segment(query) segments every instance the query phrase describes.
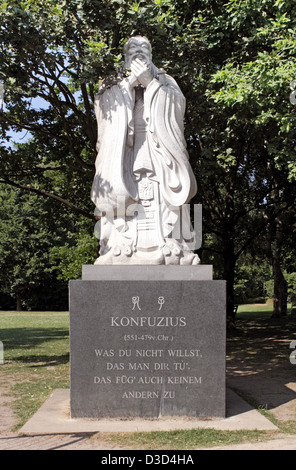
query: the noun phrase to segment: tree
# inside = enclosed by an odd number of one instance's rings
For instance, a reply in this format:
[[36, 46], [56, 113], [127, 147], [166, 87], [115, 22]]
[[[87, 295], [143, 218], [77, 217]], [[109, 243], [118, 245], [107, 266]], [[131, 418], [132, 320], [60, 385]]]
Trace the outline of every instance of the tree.
[[[227, 280], [228, 316], [231, 323], [233, 317], [234, 283], [235, 266], [239, 257], [257, 237], [263, 236], [268, 225], [278, 223], [284, 211], [293, 206], [293, 196], [295, 188], [295, 120], [294, 111], [289, 101], [289, 83], [295, 75], [295, 34], [294, 21], [295, 5], [291, 2], [248, 1], [238, 2], [234, 0], [229, 2], [215, 2], [215, 15], [203, 14], [203, 22], [213, 48], [208, 55], [213, 58], [212, 68], [206, 78], [200, 73], [201, 78], [197, 84], [197, 89], [204, 89], [204, 105], [200, 114], [199, 134], [192, 141], [193, 150], [199, 151], [200, 158], [197, 171], [204, 209], [204, 224], [207, 232], [214, 234], [216, 243], [205, 247], [223, 258], [224, 271], [222, 276]], [[278, 249], [274, 254], [274, 268], [275, 290], [283, 285], [279, 273], [280, 253]], [[218, 49], [221, 53], [220, 59], [214, 60]]]
[[266, 283], [269, 282], [272, 276], [272, 269], [266, 256], [261, 256], [252, 250], [248, 250], [248, 253], [241, 256], [236, 265], [234, 292], [234, 299], [236, 304], [245, 303], [256, 303], [265, 302], [267, 297], [266, 288]]
[[[63, 212], [57, 203], [8, 186], [3, 186], [0, 190], [0, 270], [1, 294], [14, 299], [8, 305], [20, 310], [24, 307], [32, 309], [67, 309], [68, 286], [66, 279], [58, 278], [56, 274], [56, 266], [54, 262], [52, 252], [60, 247], [67, 246], [72, 253], [76, 246], [77, 230], [76, 226], [81, 225], [81, 232], [87, 234], [87, 227], [85, 221], [80, 221], [70, 213]], [[91, 237], [90, 229], [87, 236], [94, 244], [95, 236]], [[77, 277], [82, 274], [75, 273]]]
[[[0, 181], [58, 201], [94, 221], [93, 209], [87, 193], [91, 185], [95, 157], [96, 127], [93, 110], [93, 102], [99, 81], [108, 75], [121, 73], [120, 66], [122, 46], [131, 34], [147, 35], [152, 42], [154, 62], [176, 78], [187, 99], [185, 126], [189, 155], [198, 180], [199, 190], [194, 202], [203, 203], [204, 245], [201, 251], [203, 261], [212, 258], [216, 274], [227, 280], [228, 318], [233, 321], [235, 270], [238, 259], [256, 239], [266, 233], [266, 228], [275, 224], [293, 204], [289, 194], [293, 193], [295, 184], [295, 112], [289, 100], [289, 84], [296, 77], [295, 56], [295, 3], [291, 0], [194, 0], [116, 1], [74, 0], [60, 1], [46, 0], [41, 4], [35, 0], [2, 0], [0, 26], [0, 79], [4, 79], [6, 108], [0, 114], [3, 138], [7, 138], [9, 130], [26, 130], [32, 134], [32, 140], [17, 147], [1, 146]], [[278, 251], [276, 257], [280, 266], [283, 262]]]

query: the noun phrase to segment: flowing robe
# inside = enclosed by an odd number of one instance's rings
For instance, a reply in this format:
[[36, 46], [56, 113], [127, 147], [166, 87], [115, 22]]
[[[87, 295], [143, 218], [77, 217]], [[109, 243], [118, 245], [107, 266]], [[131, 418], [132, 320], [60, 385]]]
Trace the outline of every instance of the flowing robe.
[[[98, 128], [96, 171], [92, 188], [91, 197], [100, 214], [110, 211], [123, 222], [117, 222], [117, 229], [128, 232], [123, 213], [118, 208], [126, 207], [139, 201], [139, 196], [136, 171], [134, 167], [135, 163], [134, 149], [135, 135], [134, 111], [135, 103], [135, 89], [130, 87], [128, 79], [123, 80], [101, 90], [96, 97], [95, 104], [95, 110]], [[150, 179], [157, 182], [159, 186], [159, 200], [163, 219], [161, 223], [164, 227], [169, 220], [172, 207], [180, 207], [188, 203], [196, 193], [196, 181], [188, 159], [188, 155], [184, 136], [183, 123], [185, 109], [185, 99], [180, 89], [174, 79], [166, 74], [160, 73], [158, 79], [154, 77], [144, 92], [144, 106], [143, 117], [146, 124], [146, 147], [151, 165], [147, 172]], [[163, 239], [168, 235], [168, 231], [163, 231]], [[111, 236], [110, 227], [105, 239]]]

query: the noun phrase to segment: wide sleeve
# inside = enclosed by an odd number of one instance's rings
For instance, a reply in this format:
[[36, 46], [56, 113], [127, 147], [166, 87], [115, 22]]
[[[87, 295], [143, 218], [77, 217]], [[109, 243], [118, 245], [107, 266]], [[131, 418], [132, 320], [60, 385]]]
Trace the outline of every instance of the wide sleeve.
[[196, 180], [189, 162], [184, 135], [184, 123], [185, 99], [180, 89], [175, 81], [170, 77], [166, 75], [165, 81], [162, 83], [154, 79], [147, 89], [145, 100], [145, 114], [148, 124], [148, 135], [151, 153], [159, 182], [161, 191], [163, 196], [169, 204], [176, 206], [180, 206], [187, 203], [196, 193], [197, 189]]
[[128, 117], [126, 99], [120, 86], [114, 85], [103, 92], [97, 95], [95, 102], [95, 111], [97, 122], [97, 155], [95, 165], [96, 170], [91, 192], [91, 198], [98, 208], [103, 205], [110, 204], [116, 209], [119, 200], [126, 201], [131, 198], [131, 192], [135, 191], [125, 170], [127, 165], [126, 158], [127, 158], [126, 149]]

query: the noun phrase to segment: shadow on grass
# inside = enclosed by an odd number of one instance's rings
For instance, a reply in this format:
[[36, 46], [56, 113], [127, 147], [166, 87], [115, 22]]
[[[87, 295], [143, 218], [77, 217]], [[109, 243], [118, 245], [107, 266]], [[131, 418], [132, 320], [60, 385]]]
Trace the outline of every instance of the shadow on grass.
[[[66, 347], [68, 350], [68, 344], [64, 348], [63, 341], [68, 342], [69, 336], [69, 330], [66, 328], [32, 328], [27, 327], [23, 328], [12, 328], [0, 329], [0, 338], [3, 343], [5, 357], [10, 363], [21, 362], [28, 364], [32, 363], [32, 367], [45, 367], [69, 363], [69, 351], [65, 352]], [[40, 354], [34, 349], [41, 346]]]
[[52, 367], [57, 366], [63, 364], [67, 364], [69, 361], [69, 353], [61, 355], [38, 355], [18, 356], [15, 360], [25, 363], [32, 363], [31, 367], [35, 369], [35, 368], [42, 367]]
[[296, 339], [296, 319], [289, 316], [282, 318], [271, 318], [262, 316], [258, 318], [251, 317], [238, 320], [236, 324], [237, 328], [228, 335], [227, 344], [228, 353], [236, 360], [266, 363], [271, 361], [274, 365], [279, 362], [284, 358], [289, 358], [291, 351], [289, 348], [291, 341]]
[[24, 327], [26, 328], [12, 328], [0, 329], [0, 338], [3, 343], [6, 350], [13, 349], [29, 349], [45, 342], [60, 340], [64, 340], [68, 339], [69, 335], [69, 330], [66, 328], [30, 328]]
[[257, 403], [265, 409], [272, 409], [296, 399], [295, 387], [296, 365], [291, 364], [290, 357], [292, 350], [290, 346], [291, 342], [296, 339], [296, 319], [288, 315], [282, 318], [272, 318], [268, 315], [256, 316], [252, 313], [249, 317], [244, 311], [244, 317], [237, 320], [237, 329], [230, 334], [227, 341], [227, 381], [229, 386], [242, 392], [248, 396], [253, 397]]

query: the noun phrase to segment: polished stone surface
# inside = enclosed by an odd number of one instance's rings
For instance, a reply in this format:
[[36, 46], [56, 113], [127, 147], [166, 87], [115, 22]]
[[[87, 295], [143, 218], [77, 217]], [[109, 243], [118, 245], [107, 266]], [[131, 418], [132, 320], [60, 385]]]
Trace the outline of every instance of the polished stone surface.
[[71, 362], [71, 416], [92, 418], [105, 417], [138, 417], [153, 418], [161, 416], [225, 417], [225, 281], [163, 281], [155, 277], [155, 281], [91, 281], [87, 280], [70, 281], [70, 340]]

